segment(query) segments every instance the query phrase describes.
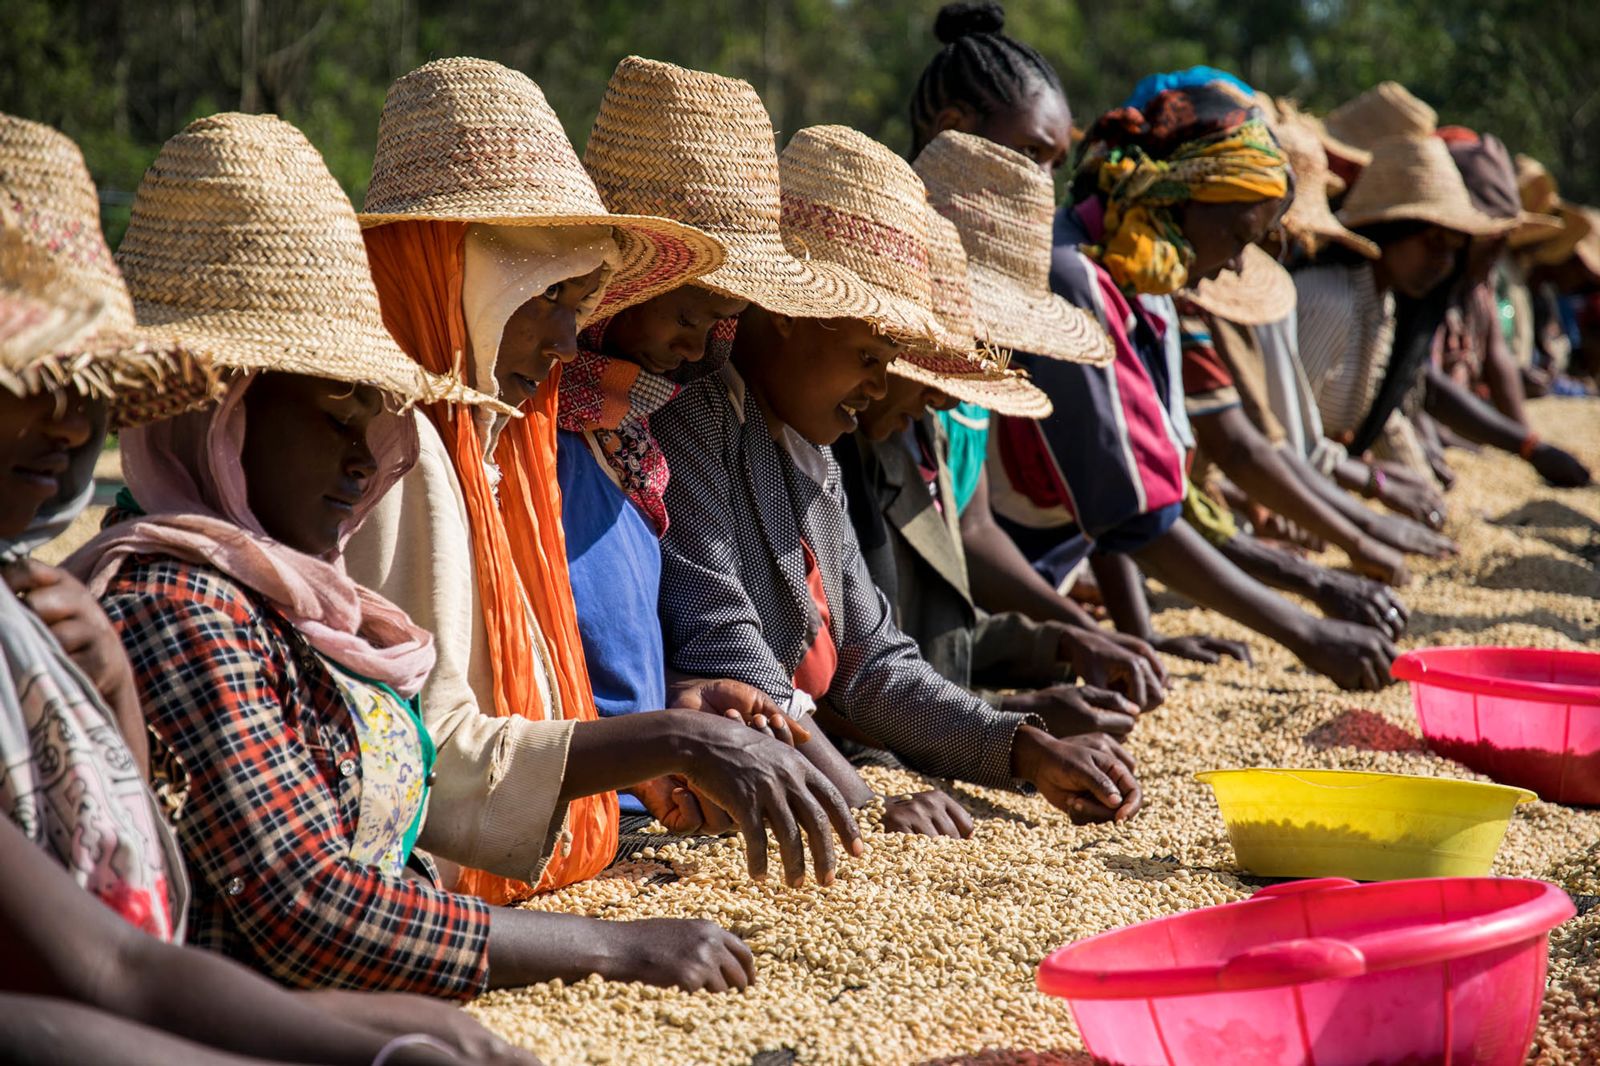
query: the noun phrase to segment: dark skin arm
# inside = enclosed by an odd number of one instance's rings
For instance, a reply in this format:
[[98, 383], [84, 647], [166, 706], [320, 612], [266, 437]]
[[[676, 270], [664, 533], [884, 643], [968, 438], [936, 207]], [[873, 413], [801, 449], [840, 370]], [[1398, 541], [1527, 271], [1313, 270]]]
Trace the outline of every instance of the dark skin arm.
[[23, 559], [5, 568], [3, 576], [7, 588], [24, 597], [24, 602], [45, 625], [77, 667], [86, 674], [113, 713], [120, 732], [142, 774], [148, 772], [148, 737], [130, 666], [118, 636], [96, 600], [81, 583], [68, 572], [33, 559]]
[[1164, 583], [1202, 606], [1218, 611], [1289, 648], [1308, 666], [1348, 689], [1377, 689], [1389, 682], [1388, 666], [1397, 653], [1383, 633], [1361, 626], [1312, 616], [1250, 578], [1184, 522], [1180, 522], [1136, 554], [1139, 562]]
[[[1397, 514], [1378, 513], [1360, 504], [1300, 456], [1285, 450], [1282, 454], [1284, 460], [1301, 481], [1365, 532], [1402, 551], [1437, 558], [1452, 554], [1457, 550], [1453, 541], [1433, 530], [1428, 524]], [[1386, 479], [1385, 488], [1394, 492], [1400, 488]]]
[[1314, 601], [1328, 617], [1377, 629], [1390, 639], [1396, 639], [1404, 629], [1409, 614], [1394, 592], [1381, 584], [1356, 575], [1329, 569], [1268, 545], [1248, 535], [1239, 534], [1218, 551], [1251, 576], [1265, 585], [1302, 595]]
[[[1427, 375], [1426, 408], [1430, 415], [1467, 440], [1518, 455], [1529, 430], [1526, 426], [1508, 417], [1436, 368], [1429, 366]], [[1578, 460], [1565, 451], [1540, 442], [1527, 459], [1546, 480], [1560, 487], [1580, 487], [1589, 483], [1590, 473]]]
[[960, 527], [974, 600], [980, 608], [995, 614], [1017, 612], [1041, 622], [1055, 621], [1081, 628], [1094, 628], [1096, 623], [1076, 603], [1061, 595], [1043, 579], [1011, 538], [996, 522], [991, 508], [987, 471], [982, 471], [972, 498], [960, 517]]
[[[8, 819], [0, 818], [0, 923], [6, 945], [7, 966], [0, 967], [0, 992], [26, 993], [70, 1001], [103, 1013], [73, 1015], [96, 1028], [82, 1032], [82, 1039], [142, 1026], [169, 1034], [181, 1057], [149, 1061], [195, 1062], [280, 1061], [367, 1066], [393, 1034], [317, 1008], [315, 996], [289, 992], [220, 955], [164, 943], [137, 930], [84, 890]], [[511, 1051], [464, 1016], [458, 1022], [499, 1046], [501, 1052], [461, 1061], [532, 1064], [531, 1057]], [[459, 1061], [441, 1052], [409, 1051], [391, 1061], [424, 1064]], [[410, 1030], [439, 1033], [419, 1015]], [[442, 1007], [410, 997], [395, 997], [415, 1006]], [[116, 1055], [98, 1061], [136, 1061]], [[239, 1058], [216, 1053], [224, 1049]]]
[[778, 839], [788, 884], [804, 882], [804, 842], [809, 839], [816, 877], [821, 884], [831, 883], [836, 863], [829, 823], [852, 854], [861, 854], [860, 834], [846, 801], [834, 784], [790, 747], [744, 724], [699, 711], [672, 709], [584, 723], [574, 729], [561, 794], [564, 801], [670, 775], [680, 775], [699, 794], [733, 817], [746, 839], [750, 873], [759, 880], [767, 875], [766, 827], [770, 825]]
[[1134, 559], [1124, 554], [1096, 553], [1090, 561], [1112, 622], [1120, 631], [1138, 636], [1156, 649], [1181, 658], [1208, 664], [1216, 663], [1224, 656], [1251, 662], [1249, 649], [1242, 643], [1205, 635], [1166, 637], [1154, 632], [1150, 617], [1143, 575]]
[[1283, 454], [1251, 423], [1241, 407], [1237, 406], [1190, 420], [1200, 447], [1251, 499], [1279, 513], [1302, 528], [1344, 549], [1357, 571], [1392, 585], [1405, 585], [1410, 577], [1399, 552], [1374, 538], [1310, 486], [1286, 460]]
[[1072, 598], [1059, 594], [1034, 568], [1006, 531], [996, 523], [991, 507], [987, 472], [981, 471], [973, 497], [960, 517], [960, 528], [975, 605], [994, 614], [1017, 612], [1039, 622], [1060, 622], [1073, 630], [1063, 636], [1060, 659], [1072, 664], [1074, 672], [1087, 683], [1117, 691], [1148, 711], [1163, 702], [1168, 677], [1158, 657], [1136, 631], [1122, 628], [1120, 634], [1108, 634]]

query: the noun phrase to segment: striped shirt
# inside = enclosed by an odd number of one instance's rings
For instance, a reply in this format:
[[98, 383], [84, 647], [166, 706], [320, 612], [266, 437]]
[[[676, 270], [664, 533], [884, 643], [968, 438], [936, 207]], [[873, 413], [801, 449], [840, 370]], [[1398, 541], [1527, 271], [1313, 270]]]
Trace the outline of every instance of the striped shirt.
[[1336, 439], [1357, 432], [1371, 408], [1387, 368], [1394, 339], [1395, 305], [1392, 294], [1379, 292], [1371, 265], [1328, 264], [1300, 269], [1293, 274], [1297, 290], [1297, 326], [1300, 357], [1319, 407], [1325, 434]]
[[994, 506], [1021, 548], [1037, 560], [1074, 539], [1081, 542], [1073, 554], [1085, 553], [1091, 545], [1112, 552], [1135, 552], [1166, 532], [1180, 517], [1184, 488], [1185, 435], [1175, 423], [1172, 410], [1178, 354], [1176, 319], [1170, 299], [1129, 301], [1102, 268], [1078, 248], [1097, 239], [1102, 225], [1099, 205], [1095, 201], [1062, 209], [1055, 221], [1051, 289], [1095, 316], [1113, 341], [1117, 358], [1106, 368], [1019, 354], [1016, 358], [1054, 403], [1054, 413], [1043, 421], [998, 417], [989, 467]]

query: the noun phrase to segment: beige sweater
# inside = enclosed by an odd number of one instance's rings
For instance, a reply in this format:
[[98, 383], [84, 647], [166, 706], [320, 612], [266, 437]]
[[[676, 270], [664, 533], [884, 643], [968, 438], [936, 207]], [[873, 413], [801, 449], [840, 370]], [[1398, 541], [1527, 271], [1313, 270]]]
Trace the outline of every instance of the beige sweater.
[[[345, 559], [351, 578], [389, 598], [435, 636], [438, 662], [421, 694], [423, 718], [438, 749], [437, 776], [418, 846], [446, 858], [505, 877], [536, 882], [555, 847], [571, 844], [566, 825], [567, 805], [559, 799], [573, 727], [572, 722], [494, 716], [494, 684], [462, 490], [443, 442], [427, 416], [415, 413], [420, 449], [418, 463], [381, 501], [346, 548]], [[536, 650], [536, 682], [549, 708], [554, 688], [543, 639], [530, 612], [528, 619]]]

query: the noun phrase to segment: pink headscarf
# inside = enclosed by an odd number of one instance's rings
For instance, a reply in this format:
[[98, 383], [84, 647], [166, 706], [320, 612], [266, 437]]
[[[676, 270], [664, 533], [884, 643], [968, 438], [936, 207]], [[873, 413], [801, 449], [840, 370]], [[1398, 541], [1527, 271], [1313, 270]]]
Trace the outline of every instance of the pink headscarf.
[[245, 432], [244, 396], [254, 375], [237, 379], [218, 406], [123, 432], [120, 439], [126, 484], [146, 514], [105, 529], [64, 563], [99, 598], [127, 559], [136, 555], [164, 555], [216, 568], [268, 600], [318, 651], [359, 675], [388, 684], [407, 698], [419, 692], [435, 662], [433, 638], [394, 604], [349, 579], [339, 553], [377, 501], [415, 464], [419, 447], [412, 417], [381, 413], [368, 435], [378, 468], [358, 506], [341, 530], [337, 549], [320, 558], [304, 554], [270, 538], [250, 510], [241, 458]]

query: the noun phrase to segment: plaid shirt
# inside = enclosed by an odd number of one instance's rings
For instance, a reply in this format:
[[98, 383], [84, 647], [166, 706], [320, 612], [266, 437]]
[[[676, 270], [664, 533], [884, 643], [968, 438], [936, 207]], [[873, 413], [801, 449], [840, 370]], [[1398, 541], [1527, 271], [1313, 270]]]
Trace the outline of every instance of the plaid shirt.
[[175, 828], [195, 887], [190, 940], [238, 959], [292, 986], [399, 991], [469, 998], [486, 987], [489, 910], [483, 902], [351, 861], [348, 854], [360, 810], [361, 760], [354, 724], [325, 666], [288, 624], [243, 587], [214, 569], [166, 558], [144, 557], [124, 566], [101, 601], [129, 654], [148, 724], [184, 772], [187, 794]]

